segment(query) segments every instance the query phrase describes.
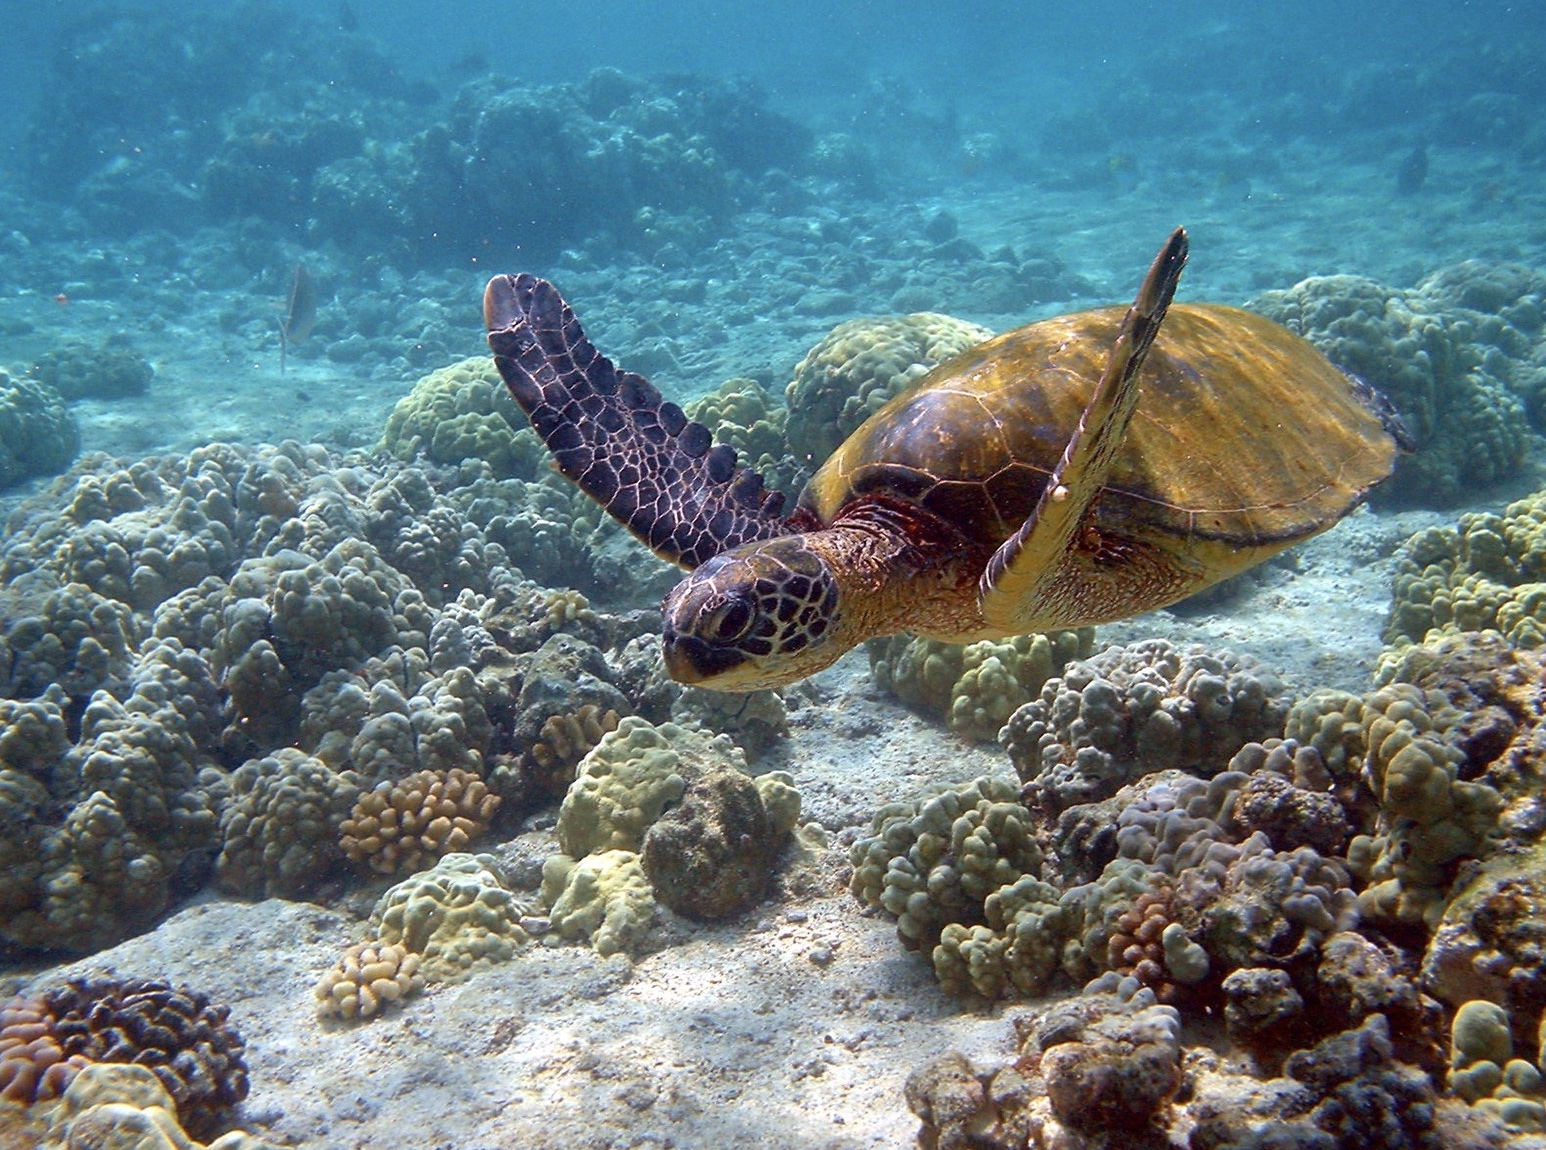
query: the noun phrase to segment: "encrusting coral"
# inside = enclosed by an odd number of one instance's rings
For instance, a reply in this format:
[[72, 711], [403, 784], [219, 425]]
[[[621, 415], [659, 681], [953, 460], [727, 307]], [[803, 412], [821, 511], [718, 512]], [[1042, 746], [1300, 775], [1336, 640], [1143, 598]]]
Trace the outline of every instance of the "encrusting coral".
[[146, 390], [154, 377], [155, 370], [151, 363], [133, 349], [123, 337], [110, 337], [96, 346], [74, 341], [44, 353], [27, 371], [27, 376], [54, 388], [66, 401], [87, 398], [113, 399], [139, 395]]
[[84, 1067], [47, 1116], [47, 1131], [40, 1145], [47, 1150], [62, 1150], [66, 1148], [109, 1147], [137, 1150], [278, 1150], [277, 1145], [240, 1130], [227, 1131], [206, 1145], [189, 1136], [200, 1127], [186, 1119], [180, 1122], [174, 1099], [158, 1076], [145, 1066], [134, 1064], [96, 1063]]

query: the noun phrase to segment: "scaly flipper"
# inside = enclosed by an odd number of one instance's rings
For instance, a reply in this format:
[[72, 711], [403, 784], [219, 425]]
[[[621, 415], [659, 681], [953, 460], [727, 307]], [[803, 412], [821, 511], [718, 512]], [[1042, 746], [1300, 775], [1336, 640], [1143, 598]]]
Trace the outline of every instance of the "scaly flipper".
[[713, 445], [710, 430], [690, 420], [643, 377], [619, 370], [587, 340], [572, 310], [550, 283], [526, 274], [497, 276], [489, 283], [484, 296], [484, 317], [497, 367], [511, 393], [553, 455], [560, 470], [661, 557], [690, 570], [732, 546], [787, 533], [790, 527], [780, 513], [785, 495], [765, 488], [760, 474], [737, 465], [734, 448]]
[[[1188, 241], [1184, 228], [1176, 228], [1154, 260], [1112, 346], [1111, 355], [1061, 459], [1046, 483], [1034, 512], [993, 554], [979, 581], [979, 603], [987, 625], [1004, 633], [1016, 633], [1041, 625], [1063, 625], [1084, 621], [1073, 607], [1074, 601], [1100, 602], [1100, 589], [1070, 587], [1067, 576], [1079, 574], [1080, 526], [1086, 512], [1108, 476], [1135, 411], [1140, 392], [1136, 377], [1172, 300], [1187, 257]], [[1131, 562], [1112, 571], [1125, 580], [1136, 575]]]

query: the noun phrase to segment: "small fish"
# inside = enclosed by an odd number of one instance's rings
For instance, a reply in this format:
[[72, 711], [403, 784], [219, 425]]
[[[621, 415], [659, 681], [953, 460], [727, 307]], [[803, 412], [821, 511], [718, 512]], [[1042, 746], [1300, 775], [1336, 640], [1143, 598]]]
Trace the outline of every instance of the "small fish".
[[1426, 179], [1430, 167], [1425, 145], [1419, 142], [1403, 159], [1397, 171], [1396, 189], [1400, 195], [1411, 195], [1420, 190]]
[[285, 373], [288, 349], [290, 345], [302, 342], [310, 333], [316, 320], [316, 304], [315, 291], [309, 273], [303, 264], [297, 263], [293, 273], [287, 304], [286, 313], [280, 324], [281, 359], [280, 364], [281, 375]]

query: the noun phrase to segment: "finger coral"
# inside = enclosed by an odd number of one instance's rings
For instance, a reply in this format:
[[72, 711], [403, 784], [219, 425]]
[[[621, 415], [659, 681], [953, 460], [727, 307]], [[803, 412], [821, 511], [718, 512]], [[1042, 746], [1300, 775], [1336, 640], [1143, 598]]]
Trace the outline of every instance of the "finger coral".
[[459, 852], [486, 830], [500, 802], [482, 780], [456, 767], [447, 772], [421, 771], [394, 783], [384, 781], [359, 796], [348, 818], [340, 824], [340, 847], [350, 860], [383, 875], [416, 869], [446, 853]]
[[314, 988], [318, 1014], [324, 1018], [335, 1017], [347, 1020], [370, 1018], [423, 988], [423, 980], [419, 972], [423, 957], [399, 944], [360, 943], [347, 949], [337, 965], [324, 974]]

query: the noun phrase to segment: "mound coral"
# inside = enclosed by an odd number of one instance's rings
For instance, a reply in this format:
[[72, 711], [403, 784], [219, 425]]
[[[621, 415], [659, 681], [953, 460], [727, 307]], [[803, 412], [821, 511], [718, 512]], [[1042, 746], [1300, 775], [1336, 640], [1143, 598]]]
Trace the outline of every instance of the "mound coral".
[[1094, 649], [1094, 627], [958, 645], [902, 635], [870, 641], [867, 646], [872, 672], [878, 685], [921, 713], [945, 719], [955, 733], [976, 741], [996, 741], [1002, 727], [1018, 707], [1036, 697], [1048, 679], [1062, 671], [1072, 660], [1090, 657]]
[[1105, 798], [1138, 774], [1179, 766], [1205, 774], [1223, 769], [1242, 743], [1279, 736], [1290, 704], [1275, 675], [1250, 659], [1196, 649], [1185, 652], [1160, 639], [1107, 650], [1087, 661], [1071, 663], [1060, 677], [1048, 679], [1037, 697], [1015, 711], [1000, 736], [1023, 781], [1054, 810]]
[[543, 862], [543, 896], [554, 928], [565, 938], [588, 937], [601, 954], [628, 949], [650, 925], [657, 896], [669, 907], [697, 918], [717, 918], [739, 911], [762, 897], [780, 846], [799, 818], [799, 798], [788, 775], [777, 772], [752, 780], [743, 754], [728, 738], [667, 722], [657, 726], [631, 715], [584, 757], [561, 806], [556, 830], [560, 851]]
[[688, 418], [709, 428], [716, 442], [733, 447], [743, 463], [763, 476], [769, 486], [792, 496], [798, 492], [810, 470], [791, 457], [786, 435], [789, 409], [754, 379], [733, 378], [724, 382], [714, 391], [685, 405], [684, 411]]
[[155, 374], [154, 366], [131, 348], [123, 337], [113, 337], [95, 347], [82, 343], [71, 343], [46, 353], [28, 368], [27, 376], [55, 389], [66, 401], [84, 398], [113, 399], [139, 395], [147, 389]]
[[1395, 646], [1422, 641], [1430, 632], [1499, 631], [1516, 647], [1546, 646], [1546, 492], [1540, 492], [1509, 504], [1502, 514], [1476, 513], [1461, 516], [1456, 527], [1428, 527], [1407, 539], [1398, 553], [1393, 579], [1392, 603], [1385, 630], [1385, 641]]
[[79, 426], [57, 391], [43, 383], [26, 379], [17, 380], [0, 370], [0, 488], [10, 487], [32, 477], [56, 474], [69, 466], [80, 450]]
[[545, 451], [510, 397], [489, 356], [478, 356], [440, 368], [420, 378], [389, 414], [379, 447], [408, 462], [421, 453], [438, 464], [458, 465], [468, 459], [484, 460], [497, 478], [534, 478], [541, 474]]
[[941, 314], [923, 312], [904, 316], [852, 320], [838, 325], [801, 359], [786, 390], [788, 446], [797, 458], [819, 465], [861, 424], [887, 401], [938, 365], [993, 335], [989, 329]]
[[432, 868], [409, 877], [387, 891], [378, 902], [373, 915], [378, 943], [398, 946], [421, 957], [420, 969], [426, 979], [449, 980], [464, 974], [474, 963], [502, 961], [530, 940], [520, 921], [528, 911], [505, 883], [492, 856], [460, 853], [443, 856]]

